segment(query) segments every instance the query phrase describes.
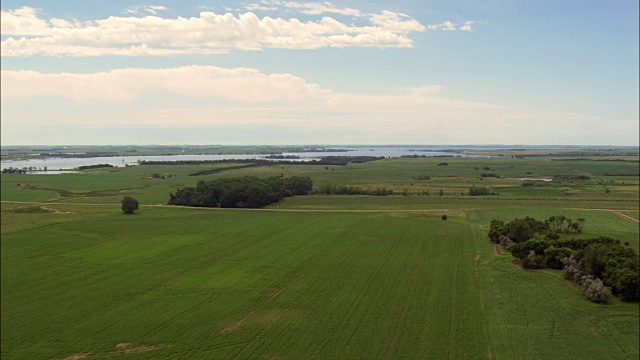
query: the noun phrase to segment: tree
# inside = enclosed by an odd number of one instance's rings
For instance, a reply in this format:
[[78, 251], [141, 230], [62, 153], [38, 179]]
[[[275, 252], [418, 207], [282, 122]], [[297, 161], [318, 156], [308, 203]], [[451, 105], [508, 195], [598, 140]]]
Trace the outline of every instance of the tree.
[[581, 286], [582, 290], [584, 294], [590, 301], [598, 303], [604, 303], [608, 301], [612, 294], [610, 288], [606, 287], [603, 283], [599, 278], [594, 278], [590, 276], [586, 276], [583, 280]]
[[122, 209], [123, 213], [128, 214], [133, 214], [135, 210], [139, 210], [139, 202], [134, 198], [127, 196], [123, 198], [122, 203]]

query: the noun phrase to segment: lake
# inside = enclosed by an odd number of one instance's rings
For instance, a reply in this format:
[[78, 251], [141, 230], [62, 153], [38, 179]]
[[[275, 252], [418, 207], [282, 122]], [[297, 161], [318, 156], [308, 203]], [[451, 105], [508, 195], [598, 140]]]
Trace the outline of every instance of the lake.
[[[71, 171], [80, 166], [107, 164], [119, 167], [127, 165], [137, 165], [139, 160], [153, 161], [204, 160], [251, 159], [265, 159], [269, 155], [259, 154], [230, 154], [222, 155], [205, 154], [201, 155], [175, 155], [108, 157], [74, 158], [52, 158], [11, 161], [7, 160], [1, 163], [1, 169], [12, 167], [21, 169], [32, 167], [41, 170], [45, 168], [49, 171], [34, 171], [30, 174], [45, 173], [50, 174]], [[471, 157], [489, 157], [480, 155], [469, 155], [448, 151], [444, 147], [422, 146], [374, 146], [370, 147], [345, 147], [346, 151], [327, 152], [323, 151], [299, 152], [286, 152], [281, 154], [301, 157], [297, 159], [283, 159], [287, 161], [309, 161], [328, 156], [361, 156], [394, 157], [421, 155], [433, 157], [438, 156]]]

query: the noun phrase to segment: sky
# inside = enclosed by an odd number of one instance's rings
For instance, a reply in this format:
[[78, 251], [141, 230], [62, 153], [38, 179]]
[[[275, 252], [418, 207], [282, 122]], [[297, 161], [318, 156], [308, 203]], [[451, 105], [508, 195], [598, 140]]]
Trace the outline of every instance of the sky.
[[639, 95], [638, 0], [437, 0], [409, 1], [352, 0], [325, 2], [274, 0], [233, 1], [190, 0], [167, 1], [4, 0], [0, 3], [1, 117], [1, 145], [160, 144], [266, 144], [370, 144], [473, 145], [487, 144], [639, 146]]

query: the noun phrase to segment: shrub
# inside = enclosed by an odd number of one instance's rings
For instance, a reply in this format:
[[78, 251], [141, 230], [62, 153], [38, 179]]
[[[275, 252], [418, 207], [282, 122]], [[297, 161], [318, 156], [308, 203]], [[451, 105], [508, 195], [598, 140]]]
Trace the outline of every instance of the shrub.
[[124, 214], [133, 214], [135, 210], [139, 210], [139, 202], [134, 198], [127, 196], [123, 198], [122, 203], [122, 210]]
[[604, 285], [601, 279], [588, 276], [583, 279], [581, 286], [583, 293], [590, 301], [600, 303], [604, 303], [608, 301], [612, 294], [610, 289]]
[[471, 186], [473, 187], [469, 188], [469, 195], [474, 196], [489, 195], [491, 194], [489, 188], [485, 187], [481, 187]]
[[447, 215], [442, 215], [441, 219], [443, 220], [447, 220], [448, 219]]

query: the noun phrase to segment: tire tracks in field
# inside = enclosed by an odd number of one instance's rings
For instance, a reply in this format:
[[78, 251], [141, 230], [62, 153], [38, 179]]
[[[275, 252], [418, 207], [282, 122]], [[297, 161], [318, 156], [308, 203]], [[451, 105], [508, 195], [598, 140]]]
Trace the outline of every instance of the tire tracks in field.
[[565, 209], [570, 210], [574, 210], [595, 211], [602, 211], [609, 212], [621, 218], [632, 222], [639, 223], [640, 223], [640, 220], [634, 218], [630, 216], [624, 214], [620, 211], [624, 211], [626, 210], [608, 209], [600, 209], [580, 208], [565, 208]]
[[610, 212], [617, 216], [622, 218], [636, 223], [640, 223], [640, 220], [638, 220], [630, 216], [624, 214], [620, 212], [614, 210], [610, 210]]

